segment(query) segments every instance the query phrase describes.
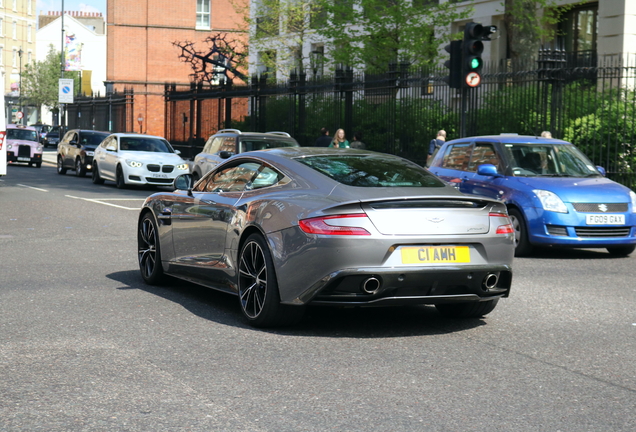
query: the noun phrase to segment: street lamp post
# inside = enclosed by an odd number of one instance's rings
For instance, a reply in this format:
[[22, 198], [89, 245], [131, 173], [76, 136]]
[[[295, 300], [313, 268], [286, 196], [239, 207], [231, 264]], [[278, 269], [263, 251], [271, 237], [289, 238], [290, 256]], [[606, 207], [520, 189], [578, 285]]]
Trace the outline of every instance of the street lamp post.
[[[23, 51], [21, 47], [20, 48], [18, 52], [19, 58], [19, 108], [19, 112], [23, 112], [22, 105], [22, 57]], [[19, 124], [24, 124], [24, 114], [20, 120], [19, 118]]]

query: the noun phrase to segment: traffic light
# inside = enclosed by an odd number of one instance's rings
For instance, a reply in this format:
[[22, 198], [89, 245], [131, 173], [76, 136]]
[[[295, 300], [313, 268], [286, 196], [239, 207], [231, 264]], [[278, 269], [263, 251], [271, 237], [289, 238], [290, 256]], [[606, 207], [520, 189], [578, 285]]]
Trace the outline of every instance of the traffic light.
[[443, 79], [449, 86], [451, 88], [459, 89], [462, 85], [462, 41], [457, 40], [452, 42], [444, 48], [450, 55], [450, 60], [447, 60], [443, 65], [449, 69], [449, 75]]
[[483, 26], [477, 23], [472, 22], [467, 24], [464, 30], [464, 37], [462, 47], [462, 80], [464, 84], [470, 87], [475, 87], [479, 85], [481, 79], [480, 72], [483, 66], [483, 61], [481, 57], [484, 47], [482, 40]]
[[483, 60], [481, 56], [484, 49], [483, 41], [490, 41], [490, 34], [496, 32], [497, 26], [489, 26], [485, 27], [478, 23], [471, 22], [466, 25], [464, 31], [464, 37], [462, 45], [462, 71], [461, 75], [462, 85], [470, 87], [476, 87], [480, 85], [481, 81], [481, 71], [483, 67]]

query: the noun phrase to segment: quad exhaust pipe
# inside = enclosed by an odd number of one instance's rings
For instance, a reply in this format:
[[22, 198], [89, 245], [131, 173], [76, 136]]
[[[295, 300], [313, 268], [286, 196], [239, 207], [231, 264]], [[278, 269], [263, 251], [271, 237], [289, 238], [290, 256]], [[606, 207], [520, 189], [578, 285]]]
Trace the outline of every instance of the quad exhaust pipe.
[[375, 277], [370, 277], [366, 279], [365, 279], [362, 284], [362, 290], [367, 294], [374, 294], [378, 292], [381, 287], [381, 283], [380, 280]]
[[485, 276], [485, 277], [482, 283], [482, 288], [486, 290], [489, 290], [495, 288], [498, 282], [499, 275], [496, 273], [490, 273]]

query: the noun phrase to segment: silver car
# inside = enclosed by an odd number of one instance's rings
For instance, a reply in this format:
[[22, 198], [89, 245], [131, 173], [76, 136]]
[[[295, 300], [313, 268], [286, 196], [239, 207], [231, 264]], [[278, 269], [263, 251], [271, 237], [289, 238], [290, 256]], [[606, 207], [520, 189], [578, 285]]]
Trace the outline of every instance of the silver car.
[[196, 181], [226, 159], [236, 154], [251, 151], [282, 147], [299, 147], [299, 143], [286, 132], [268, 132], [264, 133], [250, 132], [245, 132], [235, 129], [223, 129], [213, 135], [208, 139], [201, 152], [195, 156], [191, 169], [194, 181]]
[[514, 252], [514, 231], [504, 205], [497, 200], [466, 195], [447, 185], [424, 168], [400, 157], [362, 150], [315, 148], [281, 148], [241, 154], [231, 158], [206, 175], [192, 187], [191, 175], [182, 175], [175, 180], [175, 193], [155, 193], [146, 199], [138, 219], [138, 258], [142, 277], [149, 284], [160, 283], [166, 274], [237, 295], [244, 315], [252, 326], [290, 325], [300, 319], [306, 305], [365, 306], [432, 304], [443, 314], [458, 317], [480, 317], [492, 311], [500, 298], [509, 296], [512, 277], [511, 265]]

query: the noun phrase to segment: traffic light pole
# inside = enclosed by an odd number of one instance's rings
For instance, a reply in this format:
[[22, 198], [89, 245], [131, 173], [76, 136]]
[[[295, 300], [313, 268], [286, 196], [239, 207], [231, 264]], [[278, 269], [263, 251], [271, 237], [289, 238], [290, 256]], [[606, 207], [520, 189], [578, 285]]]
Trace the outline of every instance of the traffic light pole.
[[467, 137], [466, 130], [467, 115], [468, 107], [468, 96], [469, 88], [465, 86], [462, 86], [461, 91], [461, 105], [460, 128], [460, 138]]

